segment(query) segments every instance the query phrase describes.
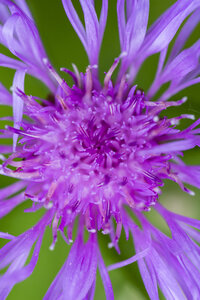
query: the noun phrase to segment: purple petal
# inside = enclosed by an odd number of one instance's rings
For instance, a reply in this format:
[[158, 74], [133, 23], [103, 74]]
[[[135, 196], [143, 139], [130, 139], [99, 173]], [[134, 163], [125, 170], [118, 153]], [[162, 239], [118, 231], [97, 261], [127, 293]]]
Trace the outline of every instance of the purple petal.
[[125, 70], [124, 64], [127, 68], [134, 57], [135, 53], [137, 52], [141, 45], [144, 39], [146, 33], [148, 20], [149, 10], [149, 0], [133, 1], [126, 1], [127, 7], [127, 20], [125, 20], [124, 8], [125, 0], [117, 2], [118, 23], [121, 47], [121, 51], [128, 54], [123, 58], [122, 67], [122, 74]]
[[6, 20], [9, 16], [9, 12], [7, 8], [8, 7], [6, 7], [2, 4], [0, 2], [0, 19], [1, 23], [5, 22]]
[[[33, 21], [29, 10], [24, 0], [18, 0], [19, 6], [12, 2], [7, 0], [1, 0], [0, 2], [5, 5], [5, 9], [8, 8], [10, 13], [4, 21], [0, 29], [0, 42], [12, 52], [16, 56], [20, 59], [26, 64], [27, 72], [32, 75], [43, 81], [54, 93], [55, 90], [55, 85], [54, 81], [50, 78], [48, 70], [43, 63], [43, 59], [47, 57], [40, 39], [39, 34], [35, 25]], [[13, 64], [7, 65], [9, 67], [18, 69], [17, 63]], [[2, 59], [3, 65], [7, 64]]]
[[172, 164], [172, 166], [173, 170], [177, 173], [178, 177], [184, 182], [197, 187], [198, 188], [200, 188], [200, 166], [194, 166], [182, 165]]
[[184, 77], [185, 76], [191, 72], [199, 65], [200, 49], [200, 40], [199, 40], [191, 47], [183, 51], [173, 60], [172, 60], [170, 64], [169, 63], [163, 72], [163, 73], [160, 80], [164, 83], [171, 80], [172, 81], [177, 81], [177, 79], [174, 75], [175, 73], [178, 78], [179, 83]]
[[98, 257], [98, 265], [100, 273], [103, 283], [105, 291], [106, 297], [107, 300], [114, 300], [114, 296], [111, 282], [109, 277], [108, 272], [104, 264], [100, 251], [97, 252], [99, 252]]
[[36, 243], [32, 256], [32, 257], [28, 265], [27, 265], [21, 269], [17, 269], [23, 266], [28, 256], [18, 257], [19, 258], [15, 261], [15, 265], [12, 263], [8, 269], [8, 270], [0, 279], [0, 287], [1, 285], [0, 291], [0, 295], [1, 299], [6, 299], [6, 298], [12, 289], [15, 284], [19, 282], [24, 280], [31, 275], [36, 265], [38, 258], [42, 240], [42, 235], [41, 235]]
[[106, 24], [107, 20], [108, 6], [108, 0], [103, 0], [102, 2], [102, 6], [100, 18], [99, 22], [99, 46], [101, 46], [100, 44], [101, 44], [103, 37]]
[[[13, 111], [14, 123], [14, 127], [18, 129], [20, 126], [23, 114], [23, 102], [20, 97], [16, 94], [17, 89], [24, 91], [24, 82], [26, 71], [24, 70], [19, 70], [17, 71], [16, 71], [13, 82]], [[18, 135], [16, 134], [14, 134], [13, 139], [13, 148], [15, 149], [16, 147]]]
[[0, 233], [0, 238], [7, 239], [9, 239], [10, 240], [14, 238], [14, 236], [7, 233], [1, 232]]
[[200, 21], [200, 9], [197, 9], [190, 17], [184, 25], [179, 34], [172, 49], [170, 56], [168, 61], [170, 61], [176, 57], [176, 56], [180, 51], [183, 47], [186, 41], [189, 37], [192, 32]]
[[0, 104], [7, 105], [12, 105], [12, 97], [11, 95], [5, 87], [0, 83]]
[[86, 51], [91, 65], [95, 65], [98, 64], [98, 60], [100, 48], [107, 19], [108, 1], [104, 0], [102, 2], [102, 7], [101, 11], [100, 20], [98, 19], [93, 1], [85, 0], [87, 1], [80, 0], [84, 16], [85, 26], [85, 30], [78, 16], [71, 1], [67, 0], [62, 0], [63, 5], [66, 13], [73, 27], [80, 39]]
[[15, 0], [15, 2], [27, 16], [31, 19], [33, 19], [32, 16], [32, 15], [27, 5], [25, 0]]
[[[145, 262], [145, 259], [140, 259], [139, 261], [138, 259], [138, 264], [141, 275], [146, 289], [150, 297], [150, 299], [154, 300], [159, 300], [156, 276], [154, 268], [152, 264], [148, 260], [148, 263]], [[144, 250], [146, 250], [149, 245], [149, 240], [148, 233], [149, 232], [145, 233], [146, 236], [141, 235], [139, 231], [136, 228], [133, 232], [133, 236], [137, 253], [139, 253]], [[151, 255], [151, 252], [148, 254]]]
[[174, 95], [188, 87], [194, 85], [198, 83], [200, 83], [200, 77], [196, 77], [198, 78], [192, 79], [186, 82], [174, 87], [170, 87], [160, 98], [161, 101], [163, 101], [167, 100]]
[[92, 235], [86, 244], [83, 244], [82, 236], [79, 235], [71, 249], [66, 262], [51, 285], [46, 294], [43, 300], [51, 300], [61, 297], [61, 299], [65, 299], [74, 300], [74, 299], [81, 300], [86, 296], [92, 285], [95, 280], [96, 275], [97, 261], [97, 246], [96, 241], [94, 236]]
[[25, 201], [24, 194], [25, 193], [21, 193], [21, 194], [15, 196], [9, 199], [2, 201], [1, 199], [0, 204], [0, 218], [1, 218], [7, 214], [16, 207], [16, 206]]
[[0, 53], [0, 66], [6, 67], [14, 69], [25, 69], [26, 67], [26, 65], [18, 60], [8, 57], [7, 56]]
[[126, 22], [125, 15], [125, 11], [124, 7], [125, 3], [125, 0], [118, 0], [117, 3], [117, 7], [118, 23], [119, 34], [121, 49], [122, 49], [124, 44], [125, 32]]
[[174, 152], [183, 151], [194, 148], [195, 146], [199, 144], [200, 140], [197, 136], [196, 138], [182, 140], [178, 141], [170, 142], [168, 143], [155, 146], [153, 148], [146, 150], [141, 151], [141, 153], [145, 154], [148, 153], [156, 154], [163, 153], [167, 153]]
[[108, 271], [109, 271], [123, 267], [133, 263], [134, 262], [135, 262], [146, 256], [149, 251], [149, 248], [146, 249], [136, 254], [130, 258], [115, 264], [111, 265], [107, 267]]
[[[162, 72], [159, 72], [159, 76], [156, 76], [156, 78], [153, 84], [149, 93], [149, 97], [150, 96], [154, 95], [156, 91], [160, 89], [161, 85], [162, 85], [167, 82], [171, 81], [171, 86], [169, 87], [169, 91], [173, 88], [173, 89], [177, 89], [181, 83], [182, 82], [186, 83], [190, 81], [185, 79], [189, 74], [191, 78], [191, 73], [195, 71], [196, 71], [199, 66], [200, 48], [200, 40], [198, 40], [193, 46], [189, 48], [184, 50], [169, 63], [165, 66]], [[167, 91], [166, 90], [165, 94], [169, 92]], [[192, 74], [195, 75], [197, 74]]]
[[181, 24], [187, 16], [200, 6], [200, 2], [198, 1], [183, 0], [179, 0], [166, 11], [152, 26], [149, 30], [147, 34], [141, 49], [141, 56], [143, 55], [146, 57], [150, 55], [161, 51], [168, 46], [171, 41], [176, 33]]
[[64, 8], [68, 18], [73, 27], [80, 39], [82, 43], [85, 48], [86, 52], [87, 51], [87, 47], [86, 34], [83, 26], [77, 14], [71, 1], [69, 0], [62, 0], [63, 6]]
[[[6, 234], [1, 234], [5, 238], [11, 238], [11, 241], [7, 243], [4, 247], [0, 249], [0, 269], [8, 267], [6, 271], [0, 278], [0, 298], [5, 300], [8, 294], [15, 284], [25, 279], [30, 276], [37, 262], [43, 235], [46, 227], [49, 223], [52, 217], [52, 211], [48, 211], [38, 223], [32, 228], [25, 232], [19, 236], [15, 237], [10, 236]], [[31, 250], [36, 241], [36, 244], [33, 252], [32, 257], [28, 265], [25, 265]]]
[[0, 189], [0, 200], [3, 200], [8, 197], [18, 192], [22, 189], [25, 188], [26, 184], [26, 183], [22, 181], [19, 181], [15, 183], [4, 188]]

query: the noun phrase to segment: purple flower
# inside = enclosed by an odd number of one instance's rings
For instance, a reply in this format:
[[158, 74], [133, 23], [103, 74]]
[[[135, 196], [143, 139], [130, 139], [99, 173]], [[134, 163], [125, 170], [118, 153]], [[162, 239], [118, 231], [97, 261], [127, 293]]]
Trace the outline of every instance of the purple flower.
[[[200, 241], [200, 221], [192, 219], [170, 212], [159, 203], [159, 195], [165, 179], [175, 181], [185, 193], [193, 195], [193, 191], [184, 186], [188, 184], [200, 188], [200, 166], [187, 166], [181, 158], [185, 151], [200, 145], [200, 119], [193, 122], [194, 115], [185, 114], [169, 118], [163, 116], [167, 108], [182, 105], [188, 98], [176, 100], [173, 98], [176, 93], [187, 87], [200, 82], [200, 39], [190, 48], [184, 48], [186, 41], [200, 19], [200, 0], [178, 0], [147, 30], [149, 7], [149, 0], [117, 0], [118, 25], [121, 53], [108, 69], [102, 85], [98, 77], [98, 58], [107, 18], [108, 0], [102, 0], [101, 16], [97, 17], [93, 1], [80, 0], [84, 16], [85, 26], [81, 22], [71, 0], [62, 0], [66, 14], [79, 37], [87, 53], [89, 61], [85, 74], [79, 72], [77, 67], [73, 64], [73, 71], [64, 68], [60, 70], [69, 74], [74, 82], [72, 87], [57, 73], [47, 57], [30, 12], [24, 0], [0, 0], [0, 43], [9, 49], [16, 58], [0, 54], [0, 66], [16, 69], [12, 87], [12, 94], [0, 84], [0, 104], [13, 106], [13, 126], [7, 126], [5, 130], [1, 130], [1, 138], [13, 138], [13, 146], [0, 144], [1, 158], [0, 174], [18, 179], [15, 183], [1, 190], [0, 197], [0, 217], [4, 216], [26, 199], [31, 199], [33, 204], [29, 212], [41, 209], [45, 211], [41, 220], [32, 228], [18, 236], [14, 237], [6, 233], [0, 233], [1, 238], [10, 240], [0, 251], [0, 269], [8, 268], [0, 278], [0, 298], [5, 299], [14, 285], [28, 277], [36, 265], [45, 228], [50, 225], [52, 229], [52, 242], [49, 249], [54, 249], [59, 232], [68, 245], [73, 243], [68, 257], [43, 299], [65, 299], [74, 300], [93, 299], [95, 291], [96, 272], [99, 267], [107, 299], [114, 299], [112, 287], [108, 272], [138, 261], [139, 269], [149, 296], [153, 300], [158, 299], [158, 285], [167, 299], [200, 299], [200, 249], [198, 245]], [[98, 244], [98, 232], [110, 235], [110, 247], [114, 247], [120, 253], [118, 242], [123, 228], [127, 238], [132, 235], [136, 252], [130, 259], [105, 267]], [[134, 79], [144, 60], [155, 53], [160, 53], [157, 72], [149, 91], [138, 89]], [[50, 95], [45, 99], [41, 99], [36, 96], [27, 95], [24, 90], [24, 81], [26, 74], [30, 74], [43, 82], [49, 89]], [[171, 236], [166, 235], [148, 221], [144, 212], [155, 209], [166, 222], [171, 232]], [[190, 126], [182, 130], [177, 127], [182, 119], [190, 119]], [[157, 91], [167, 82], [171, 83], [161, 96], [156, 99]], [[115, 84], [111, 79], [113, 72], [119, 65], [119, 71]], [[169, 53], [168, 46], [177, 33], [175, 43]], [[78, 221], [77, 234], [73, 233], [76, 221]], [[84, 242], [84, 231], [88, 232], [88, 240]], [[133, 222], [137, 218], [140, 226]], [[32, 256], [26, 264], [31, 252]]]

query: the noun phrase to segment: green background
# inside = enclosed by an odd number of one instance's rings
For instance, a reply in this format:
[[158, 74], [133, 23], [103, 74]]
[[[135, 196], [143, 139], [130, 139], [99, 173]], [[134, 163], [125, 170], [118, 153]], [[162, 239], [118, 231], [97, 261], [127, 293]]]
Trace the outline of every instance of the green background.
[[[87, 66], [88, 62], [83, 46], [74, 32], [66, 16], [60, 0], [26, 0], [29, 6], [35, 19], [37, 25], [46, 51], [51, 61], [58, 71], [62, 66], [71, 69], [72, 62], [76, 64], [80, 71], [84, 72]], [[49, 286], [66, 259], [70, 248], [59, 238], [54, 251], [50, 251], [49, 247], [51, 243], [51, 230], [48, 228], [45, 235], [40, 254], [38, 263], [32, 275], [25, 281], [16, 285], [8, 297], [9, 300], [42, 299]], [[110, 272], [110, 276], [113, 284], [115, 299], [119, 300], [126, 299], [149, 299], [138, 271], [137, 263], [119, 270]], [[166, 182], [160, 201], [167, 207], [173, 211], [198, 219], [200, 215], [199, 210], [200, 207], [199, 200], [200, 193], [195, 188], [191, 188], [196, 192], [196, 196], [192, 197], [182, 192], [176, 184], [172, 183]], [[100, 62], [99, 64], [101, 80], [103, 77], [103, 73], [109, 69], [113, 62], [113, 59], [120, 54], [120, 50], [118, 38], [116, 8], [116, 0], [109, 0], [109, 9], [107, 25], [100, 56]], [[23, 213], [24, 208], [31, 206], [29, 202], [14, 209], [11, 213], [0, 221], [0, 231], [8, 232], [12, 234], [17, 235], [28, 229], [35, 224], [42, 214], [41, 212], [33, 213]], [[120, 256], [112, 249], [108, 249], [107, 245], [109, 241], [107, 237], [99, 235], [100, 245], [103, 255], [106, 264], [111, 264], [130, 257], [134, 254], [134, 250], [131, 238], [127, 243], [123, 233], [120, 242], [121, 255]], [[168, 111], [169, 116], [175, 116], [181, 113], [186, 113], [195, 114], [196, 118], [200, 117], [199, 93], [200, 89], [199, 84], [185, 90], [173, 98], [178, 100], [181, 97], [187, 95], [189, 100], [180, 108], [173, 108]], [[149, 87], [155, 73], [158, 59], [158, 55], [155, 55], [146, 61], [138, 75], [136, 82], [145, 90]], [[157, 0], [152, 0], [150, 3], [150, 12], [149, 25], [168, 7], [176, 1], [167, 0], [163, 1]], [[46, 88], [41, 83], [27, 76], [26, 81], [26, 92], [35, 95], [42, 97], [46, 96], [48, 92]], [[4, 68], [0, 68], [0, 79], [8, 88], [11, 86], [14, 72]], [[199, 150], [195, 149], [187, 152], [184, 159], [189, 164], [199, 164]], [[95, 296], [95, 300], [105, 299], [103, 287], [98, 273], [97, 286]], [[165, 230], [165, 225], [153, 211], [148, 213], [148, 217], [157, 225]], [[199, 26], [192, 35], [187, 45], [188, 46], [199, 38]], [[2, 187], [12, 182], [12, 180], [0, 176], [0, 186]], [[0, 107], [0, 117], [11, 112], [4, 107]], [[183, 126], [187, 126], [189, 122], [183, 121]], [[8, 53], [2, 46], [2, 53]]]

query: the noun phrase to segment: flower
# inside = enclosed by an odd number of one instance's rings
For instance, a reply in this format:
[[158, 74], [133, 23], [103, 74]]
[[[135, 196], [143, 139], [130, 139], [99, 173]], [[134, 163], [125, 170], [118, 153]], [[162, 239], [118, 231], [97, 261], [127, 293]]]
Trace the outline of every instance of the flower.
[[[200, 295], [199, 281], [200, 277], [199, 233], [200, 225], [199, 221], [170, 212], [159, 203], [159, 195], [165, 179], [175, 181], [185, 193], [193, 195], [193, 191], [186, 187], [185, 183], [200, 188], [200, 166], [187, 166], [181, 158], [185, 151], [200, 146], [200, 119], [193, 122], [194, 115], [184, 114], [171, 118], [163, 116], [167, 108], [182, 105], [188, 98], [172, 99], [178, 91], [200, 82], [199, 72], [200, 39], [189, 48], [184, 48], [186, 41], [200, 19], [200, 0], [178, 0], [147, 30], [149, 10], [149, 1], [117, 1], [117, 12], [121, 52], [106, 73], [102, 84], [98, 77], [98, 66], [99, 54], [107, 18], [108, 0], [103, 0], [99, 18], [96, 13], [93, 1], [80, 0], [85, 22], [84, 27], [70, 0], [62, 1], [67, 16], [84, 46], [88, 56], [89, 64], [84, 75], [73, 64], [73, 71], [64, 68], [60, 70], [69, 74], [74, 82], [72, 87], [58, 74], [47, 57], [31, 14], [24, 0], [0, 0], [0, 41], [15, 57], [9, 57], [0, 53], [0, 66], [15, 69], [11, 95], [4, 86], [0, 84], [0, 103], [13, 107], [13, 125], [1, 130], [1, 138], [13, 138], [13, 146], [0, 144], [1, 160], [0, 174], [18, 179], [15, 183], [1, 190], [0, 197], [0, 212], [1, 218], [22, 202], [31, 199], [33, 204], [29, 212], [43, 209], [44, 215], [34, 227], [16, 237], [2, 232], [0, 238], [11, 240], [0, 250], [0, 269], [8, 268], [0, 278], [0, 298], [5, 300], [14, 285], [28, 277], [36, 265], [45, 228], [50, 225], [52, 229], [52, 242], [49, 249], [54, 249], [59, 232], [67, 244], [73, 244], [68, 257], [43, 299], [93, 299], [95, 290], [96, 274], [98, 267], [103, 282], [107, 300], [114, 299], [112, 287], [108, 272], [137, 261], [147, 291], [151, 299], [158, 299], [158, 285], [167, 299], [198, 299]], [[133, 238], [136, 254], [124, 261], [106, 267], [98, 245], [98, 232], [109, 235], [111, 241], [108, 247], [114, 247], [120, 253], [118, 242], [123, 228], [128, 240], [130, 232]], [[144, 91], [138, 88], [134, 79], [144, 60], [155, 53], [160, 53], [159, 61], [156, 75], [149, 91]], [[24, 79], [27, 74], [35, 77], [42, 81], [49, 89], [49, 96], [45, 99], [25, 94]], [[150, 223], [145, 215], [151, 208], [155, 209], [167, 223], [172, 236], [167, 235]], [[190, 119], [190, 125], [184, 129], [177, 127], [182, 119]], [[169, 55], [168, 46], [184, 21]], [[170, 81], [169, 86], [162, 95], [156, 98], [161, 86]], [[111, 79], [113, 73], [119, 66], [119, 70], [115, 84]], [[84, 241], [84, 231], [88, 232], [88, 240]], [[73, 234], [77, 222], [77, 233]], [[135, 223], [135, 218], [139, 221], [140, 226]]]

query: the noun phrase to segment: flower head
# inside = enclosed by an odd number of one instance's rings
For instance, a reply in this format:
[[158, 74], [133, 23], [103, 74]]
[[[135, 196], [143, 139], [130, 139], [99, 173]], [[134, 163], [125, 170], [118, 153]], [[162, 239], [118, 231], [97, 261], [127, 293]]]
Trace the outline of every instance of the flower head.
[[[69, 256], [43, 299], [93, 299], [95, 290], [96, 272], [98, 266], [103, 281], [107, 299], [114, 299], [111, 283], [107, 271], [127, 265], [137, 260], [144, 283], [151, 299], [158, 299], [158, 284], [167, 299], [171, 299], [184, 297], [198, 299], [200, 292], [198, 284], [199, 272], [199, 248], [193, 240], [199, 242], [199, 234], [194, 228], [199, 228], [199, 222], [170, 212], [159, 204], [159, 195], [166, 179], [176, 182], [184, 192], [193, 195], [193, 191], [186, 187], [185, 182], [200, 189], [200, 166], [186, 166], [181, 157], [185, 151], [200, 145], [200, 119], [193, 122], [194, 115], [184, 114], [170, 118], [165, 116], [165, 109], [182, 105], [188, 98], [176, 100], [170, 98], [186, 87], [200, 82], [199, 73], [200, 40], [189, 48], [183, 49], [189, 34], [199, 21], [200, 1], [179, 0], [173, 5], [147, 30], [149, 7], [149, 1], [117, 1], [117, 12], [121, 53], [106, 72], [103, 83], [98, 78], [98, 58], [107, 18], [108, 0], [103, 0], [99, 19], [93, 1], [80, 0], [84, 16], [84, 27], [71, 1], [62, 0], [66, 14], [84, 46], [90, 63], [85, 73], [80, 73], [74, 64], [73, 71], [64, 68], [60, 70], [69, 74], [73, 81], [72, 87], [60, 76], [49, 61], [41, 43], [38, 32], [26, 3], [21, 1], [0, 0], [1, 15], [0, 42], [15, 55], [16, 59], [0, 54], [0, 65], [16, 69], [12, 89], [12, 96], [1, 84], [0, 89], [0, 103], [13, 106], [13, 125], [1, 131], [3, 139], [13, 137], [13, 146], [0, 145], [2, 163], [0, 169], [0, 174], [21, 180], [1, 190], [0, 199], [0, 215], [4, 216], [20, 203], [30, 198], [33, 204], [29, 212], [44, 208], [45, 212], [43, 218], [31, 229], [16, 237], [1, 233], [1, 237], [11, 239], [0, 251], [1, 262], [0, 268], [10, 265], [5, 273], [0, 278], [0, 298], [5, 299], [13, 286], [30, 275], [36, 264], [45, 227], [51, 224], [53, 237], [49, 249], [54, 249], [59, 231], [67, 244], [73, 243]], [[120, 253], [118, 242], [123, 227], [128, 238], [132, 234], [136, 250], [136, 255], [125, 261], [105, 267], [98, 245], [98, 232], [109, 235], [111, 240], [109, 247], [114, 247]], [[153, 53], [161, 53], [156, 75], [149, 91], [142, 91], [133, 80], [144, 60]], [[44, 99], [26, 94], [24, 90], [24, 79], [27, 73], [43, 81], [49, 89], [49, 95]], [[166, 221], [172, 234], [170, 238], [149, 223], [143, 213], [154, 207]], [[169, 44], [186, 18], [185, 22], [168, 57], [167, 53]], [[160, 87], [170, 81], [170, 85], [156, 101], [152, 101]], [[190, 125], [181, 131], [178, 126], [182, 119], [190, 119]], [[142, 229], [134, 223], [127, 211], [127, 206], [141, 224]], [[73, 244], [74, 223], [78, 219], [77, 237]], [[33, 246], [33, 257], [28, 265], [24, 265]], [[118, 66], [119, 71], [115, 84], [112, 80], [112, 75]], [[84, 240], [84, 230], [90, 234], [86, 244]]]

